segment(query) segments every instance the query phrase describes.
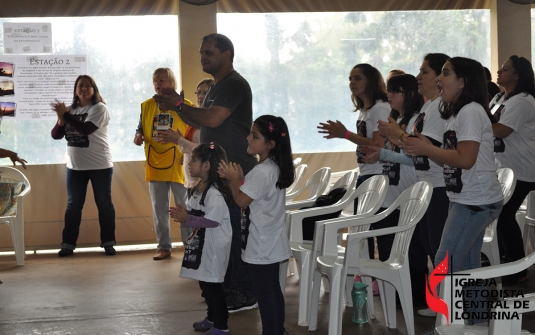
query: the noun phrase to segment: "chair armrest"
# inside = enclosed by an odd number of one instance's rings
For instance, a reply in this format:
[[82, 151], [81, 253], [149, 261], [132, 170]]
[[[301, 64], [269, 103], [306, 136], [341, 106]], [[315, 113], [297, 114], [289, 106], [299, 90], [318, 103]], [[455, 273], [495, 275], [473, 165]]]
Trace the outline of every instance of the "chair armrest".
[[307, 200], [290, 201], [286, 202], [285, 209], [287, 210], [291, 210], [298, 209], [302, 207], [308, 207], [314, 204], [315, 200], [311, 199], [305, 199]]
[[516, 261], [489, 267], [485, 267], [463, 271], [454, 274], [470, 274], [465, 278], [476, 279], [485, 279], [503, 276], [519, 272], [523, 270], [528, 268], [535, 263], [535, 252], [532, 252], [531, 254], [521, 259]]

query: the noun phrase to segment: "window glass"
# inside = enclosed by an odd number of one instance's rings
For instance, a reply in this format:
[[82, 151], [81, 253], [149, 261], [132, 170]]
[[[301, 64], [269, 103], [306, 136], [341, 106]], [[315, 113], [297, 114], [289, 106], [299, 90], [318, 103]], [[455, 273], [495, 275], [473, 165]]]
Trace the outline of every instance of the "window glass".
[[431, 52], [439, 52], [454, 56], [472, 57], [488, 67], [490, 63], [490, 10], [449, 10], [443, 11], [350, 12], [321, 13], [225, 14], [217, 14], [218, 32], [226, 35], [233, 41], [235, 48], [234, 68], [249, 81], [252, 88], [255, 117], [264, 114], [275, 114], [283, 117], [289, 123], [293, 152], [351, 151], [356, 146], [345, 140], [325, 140], [316, 130], [319, 121], [341, 120], [349, 130], [355, 130], [357, 115], [351, 102], [348, 77], [352, 67], [359, 63], [369, 63], [378, 68], [384, 76], [392, 69], [398, 68], [416, 76], [424, 55]]
[[[0, 18], [0, 54], [3, 54], [3, 22], [52, 22], [53, 54], [87, 54], [87, 73], [94, 78], [109, 110], [111, 118], [108, 133], [114, 161], [144, 160], [143, 148], [132, 144], [140, 114], [140, 104], [154, 94], [152, 82], [152, 72], [159, 67], [169, 67], [180, 77], [178, 70], [178, 24], [176, 15], [158, 16], [73, 17], [53, 18]], [[66, 140], [52, 140], [50, 132], [54, 125], [53, 120], [27, 120], [16, 121], [4, 118], [1, 125], [0, 147], [16, 151], [31, 164], [51, 164], [65, 162]]]

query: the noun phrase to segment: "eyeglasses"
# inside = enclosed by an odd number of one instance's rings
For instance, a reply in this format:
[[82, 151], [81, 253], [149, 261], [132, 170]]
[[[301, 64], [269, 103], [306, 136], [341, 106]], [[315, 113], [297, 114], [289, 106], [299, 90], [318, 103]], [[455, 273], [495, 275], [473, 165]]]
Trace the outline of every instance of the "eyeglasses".
[[195, 95], [206, 95], [208, 91], [197, 91], [196, 90]]

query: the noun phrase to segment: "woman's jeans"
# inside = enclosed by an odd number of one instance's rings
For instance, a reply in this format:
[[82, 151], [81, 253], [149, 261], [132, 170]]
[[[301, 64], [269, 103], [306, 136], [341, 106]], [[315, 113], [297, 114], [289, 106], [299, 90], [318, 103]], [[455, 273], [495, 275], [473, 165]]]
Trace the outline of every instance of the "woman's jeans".
[[96, 206], [97, 204], [100, 229], [101, 247], [116, 244], [115, 237], [115, 210], [112, 202], [111, 193], [111, 185], [113, 168], [94, 170], [74, 170], [67, 168], [66, 175], [66, 182], [68, 198], [67, 208], [65, 214], [65, 226], [62, 235], [63, 242], [61, 247], [74, 250], [76, 246], [82, 214], [82, 210], [85, 202], [88, 184], [91, 180]]
[[[435, 258], [435, 267], [440, 264], [448, 252], [448, 272], [452, 273], [471, 269], [480, 268], [480, 263], [481, 251], [485, 230], [488, 225], [499, 216], [503, 205], [503, 200], [493, 204], [485, 205], [465, 205], [454, 202], [450, 202], [447, 220], [445, 224], [439, 249]], [[466, 312], [485, 312], [486, 308], [467, 308]], [[484, 287], [470, 287], [470, 290], [480, 290]], [[473, 301], [479, 301], [483, 299], [469, 298]], [[469, 320], [469, 323], [481, 321], [483, 320]]]

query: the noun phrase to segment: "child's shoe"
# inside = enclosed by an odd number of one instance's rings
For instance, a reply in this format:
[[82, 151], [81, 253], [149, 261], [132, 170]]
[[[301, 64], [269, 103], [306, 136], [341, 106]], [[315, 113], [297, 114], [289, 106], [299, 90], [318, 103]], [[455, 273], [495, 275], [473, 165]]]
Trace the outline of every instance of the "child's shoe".
[[213, 327], [208, 331], [202, 335], [230, 335], [230, 332], [227, 330], [221, 330], [217, 328]]
[[193, 324], [193, 328], [196, 330], [208, 330], [212, 328], [213, 327], [213, 323], [206, 318], [203, 320], [198, 322], [194, 322]]

